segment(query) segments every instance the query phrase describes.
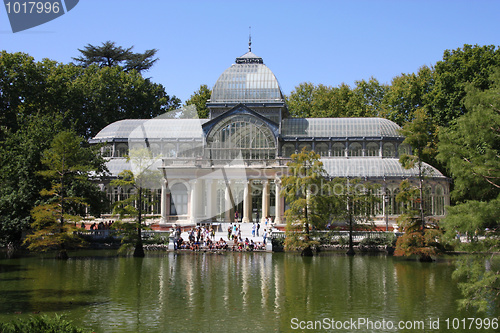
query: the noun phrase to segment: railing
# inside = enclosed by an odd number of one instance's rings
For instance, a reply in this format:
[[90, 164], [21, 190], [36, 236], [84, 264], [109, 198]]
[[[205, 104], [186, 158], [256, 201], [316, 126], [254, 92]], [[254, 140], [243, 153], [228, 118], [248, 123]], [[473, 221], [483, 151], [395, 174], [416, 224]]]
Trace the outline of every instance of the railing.
[[[379, 231], [353, 231], [353, 242], [359, 242], [366, 238], [370, 239], [383, 238], [392, 235], [400, 236], [402, 234], [393, 232]], [[347, 239], [349, 236], [349, 231], [315, 231], [311, 232], [313, 238], [330, 237], [332, 240], [337, 241], [342, 238]], [[283, 231], [273, 231], [271, 237], [277, 239], [282, 238], [282, 239], [286, 238], [286, 233]]]
[[[105, 239], [109, 237], [114, 238], [119, 238], [119, 230], [114, 230], [104, 229], [102, 230], [86, 230], [78, 231], [79, 234], [89, 237], [94, 240], [98, 240]], [[171, 231], [160, 231], [146, 230], [142, 230], [141, 234], [143, 240], [151, 239], [157, 237], [157, 236], [161, 238], [167, 239]]]

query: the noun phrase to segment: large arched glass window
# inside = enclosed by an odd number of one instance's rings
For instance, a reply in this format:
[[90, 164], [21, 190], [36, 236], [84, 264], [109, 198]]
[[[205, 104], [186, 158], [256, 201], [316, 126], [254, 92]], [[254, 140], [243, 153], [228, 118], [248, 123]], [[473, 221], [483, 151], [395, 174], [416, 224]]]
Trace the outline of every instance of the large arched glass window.
[[215, 160], [233, 160], [238, 158], [242, 158], [246, 160], [259, 160], [274, 159], [276, 156], [276, 140], [271, 130], [266, 124], [256, 117], [249, 115], [236, 115], [230, 117], [214, 126], [207, 139], [208, 144], [211, 154], [211, 158]]
[[356, 143], [351, 143], [349, 146], [349, 156], [362, 156], [362, 146], [360, 143], [354, 142]]
[[171, 190], [170, 203], [170, 215], [187, 215], [188, 198], [188, 194], [187, 189], [185, 185], [181, 183], [177, 183], [172, 186]]

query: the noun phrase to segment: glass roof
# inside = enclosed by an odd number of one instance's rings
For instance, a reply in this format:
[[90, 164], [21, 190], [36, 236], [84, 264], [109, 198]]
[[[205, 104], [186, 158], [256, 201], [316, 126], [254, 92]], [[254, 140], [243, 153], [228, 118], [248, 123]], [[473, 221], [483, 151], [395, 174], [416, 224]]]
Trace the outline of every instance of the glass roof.
[[[418, 168], [408, 169], [404, 169], [396, 158], [364, 158], [327, 158], [321, 159], [325, 169], [330, 176], [335, 177], [353, 177], [351, 178], [362, 177], [374, 178], [391, 177], [400, 177], [404, 178], [411, 177], [418, 177]], [[425, 175], [432, 178], [447, 178], [435, 168], [425, 163], [424, 164]]]
[[283, 120], [282, 127], [282, 137], [291, 137], [402, 137], [398, 130], [402, 129], [395, 123], [389, 120], [381, 118], [288, 118]]
[[262, 63], [262, 59], [256, 56], [253, 53], [250, 52], [237, 59], [237, 63], [226, 69], [218, 79], [214, 86], [210, 101], [212, 103], [260, 103], [281, 102], [283, 98], [278, 81], [270, 69]]
[[99, 142], [111, 141], [114, 139], [158, 139], [203, 138], [202, 125], [209, 119], [153, 119], [149, 120], [143, 119], [131, 119], [129, 120], [123, 120], [115, 122], [107, 126], [96, 135], [92, 141]]

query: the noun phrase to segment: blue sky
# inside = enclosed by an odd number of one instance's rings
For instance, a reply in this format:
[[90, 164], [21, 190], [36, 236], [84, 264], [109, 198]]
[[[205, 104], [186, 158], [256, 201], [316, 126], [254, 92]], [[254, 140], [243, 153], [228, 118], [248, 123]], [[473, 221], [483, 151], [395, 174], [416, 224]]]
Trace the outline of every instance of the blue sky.
[[220, 74], [248, 49], [249, 25], [252, 32], [252, 51], [263, 58], [265, 64], [276, 74], [284, 94], [289, 94], [300, 82], [337, 86], [343, 82], [353, 87], [355, 81], [374, 77], [382, 83], [388, 83], [397, 75], [416, 72], [423, 65], [432, 65], [441, 60], [444, 50], [460, 48], [465, 44], [500, 45], [500, 1], [492, 0], [428, 0], [344, 1], [310, 0], [306, 1], [280, 0], [225, 1], [163, 0], [81, 0], [73, 10], [50, 22], [22, 32], [12, 33], [8, 20], [5, 7], [0, 7], [0, 49], [10, 52], [26, 52], [38, 60], [48, 58], [65, 63], [79, 55], [77, 49], [89, 44], [98, 45], [110, 39], [123, 47], [133, 46], [136, 53], [156, 47], [160, 59], [150, 71], [144, 74], [154, 82], [163, 84], [168, 94], [175, 95], [185, 101], [202, 83], [212, 87]]

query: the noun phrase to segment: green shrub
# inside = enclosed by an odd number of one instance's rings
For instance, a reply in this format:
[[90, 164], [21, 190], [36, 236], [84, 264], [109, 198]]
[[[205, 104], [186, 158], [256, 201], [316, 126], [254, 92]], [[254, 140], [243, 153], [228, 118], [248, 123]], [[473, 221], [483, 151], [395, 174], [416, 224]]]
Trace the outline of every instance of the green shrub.
[[49, 333], [88, 333], [93, 331], [74, 326], [71, 322], [64, 319], [60, 316], [51, 317], [44, 315], [40, 316], [33, 316], [23, 319], [16, 319], [9, 323], [0, 323], [0, 333], [42, 333], [40, 332]]

